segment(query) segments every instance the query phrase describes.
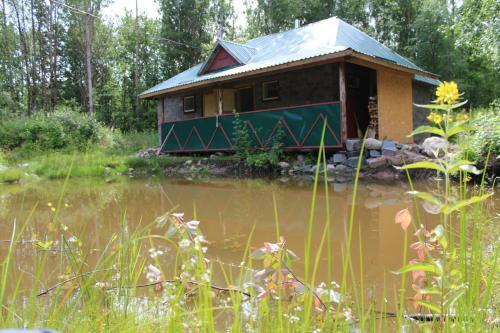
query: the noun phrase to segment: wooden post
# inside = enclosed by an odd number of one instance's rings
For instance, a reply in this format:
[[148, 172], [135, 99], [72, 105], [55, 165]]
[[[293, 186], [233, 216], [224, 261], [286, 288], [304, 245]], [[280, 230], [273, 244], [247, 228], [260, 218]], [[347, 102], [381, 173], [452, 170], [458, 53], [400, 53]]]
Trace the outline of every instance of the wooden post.
[[159, 136], [159, 143], [161, 146], [162, 142], [162, 125], [164, 122], [164, 98], [160, 98], [158, 99], [157, 112], [157, 117]]
[[347, 120], [346, 111], [347, 113], [346, 106], [346, 85], [345, 66], [345, 62], [339, 62], [339, 94], [340, 100], [341, 122], [341, 140], [343, 145], [347, 137]]
[[217, 92], [218, 110], [218, 114], [221, 115], [223, 114], [223, 89], [220, 87], [217, 88]]

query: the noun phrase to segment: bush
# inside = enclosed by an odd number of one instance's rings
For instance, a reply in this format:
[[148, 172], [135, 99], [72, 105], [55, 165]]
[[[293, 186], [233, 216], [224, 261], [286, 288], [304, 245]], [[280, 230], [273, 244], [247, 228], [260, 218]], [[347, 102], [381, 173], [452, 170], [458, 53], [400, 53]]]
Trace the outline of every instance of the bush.
[[3, 183], [16, 183], [20, 181], [24, 174], [21, 170], [17, 169], [6, 169], [4, 170], [0, 170], [0, 184]]
[[500, 107], [497, 105], [492, 105], [491, 107], [487, 108], [476, 109], [471, 112], [471, 119], [470, 124], [478, 128], [479, 130], [461, 137], [459, 141], [460, 152], [461, 158], [467, 159], [478, 162], [482, 162], [486, 159], [489, 149], [496, 156], [500, 155]]
[[100, 123], [93, 117], [74, 111], [66, 107], [58, 110], [53, 114], [37, 116], [30, 118], [24, 117], [3, 119], [0, 125], [0, 147], [11, 150], [22, 147], [32, 150], [56, 150], [69, 147], [71, 148], [84, 149], [92, 145], [107, 146], [114, 145], [117, 137], [119, 133], [107, 128]]

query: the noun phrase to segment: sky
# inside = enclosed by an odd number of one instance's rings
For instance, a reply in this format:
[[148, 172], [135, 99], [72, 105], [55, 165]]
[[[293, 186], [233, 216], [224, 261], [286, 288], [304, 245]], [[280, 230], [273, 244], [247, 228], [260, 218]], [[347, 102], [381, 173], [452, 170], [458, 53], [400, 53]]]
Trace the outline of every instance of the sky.
[[[127, 9], [135, 13], [135, 0], [114, 0], [110, 5], [103, 10], [103, 13], [106, 18], [111, 19], [115, 18], [117, 16], [122, 16]], [[159, 13], [158, 4], [153, 0], [138, 0], [139, 13], [146, 13], [147, 16], [153, 18], [159, 18]], [[233, 3], [236, 12], [238, 16], [237, 23], [238, 26], [244, 26], [245, 24], [244, 14], [245, 6], [243, 0], [234, 0]]]

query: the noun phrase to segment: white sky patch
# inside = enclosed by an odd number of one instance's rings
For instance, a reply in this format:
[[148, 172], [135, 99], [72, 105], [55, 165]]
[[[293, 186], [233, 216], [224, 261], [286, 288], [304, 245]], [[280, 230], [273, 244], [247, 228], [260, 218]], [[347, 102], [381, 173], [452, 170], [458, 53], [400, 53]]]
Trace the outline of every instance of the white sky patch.
[[[135, 10], [136, 0], [116, 0], [102, 10], [102, 12], [104, 17], [109, 20], [113, 20], [124, 15], [128, 9], [135, 16]], [[138, 5], [139, 13], [147, 16], [151, 18], [159, 18], [160, 15], [158, 3], [154, 0], [138, 0]], [[233, 5], [237, 16], [236, 23], [237, 27], [242, 28], [246, 28], [245, 7], [244, 0], [234, 0]]]

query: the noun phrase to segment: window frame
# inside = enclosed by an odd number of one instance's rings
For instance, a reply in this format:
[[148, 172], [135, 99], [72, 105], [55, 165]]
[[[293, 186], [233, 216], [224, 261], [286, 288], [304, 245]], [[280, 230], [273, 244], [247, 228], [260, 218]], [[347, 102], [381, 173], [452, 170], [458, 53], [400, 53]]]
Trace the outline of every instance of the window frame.
[[[271, 101], [278, 100], [280, 99], [279, 88], [279, 80], [271, 80], [273, 81], [268, 81], [262, 82], [262, 101]], [[277, 96], [267, 97], [265, 93], [269, 91], [265, 87], [271, 84], [276, 84], [277, 86]]]
[[[188, 95], [183, 97], [183, 113], [192, 113], [196, 112], [196, 99], [195, 95]], [[188, 99], [191, 98], [193, 99], [193, 107], [192, 109], [186, 110], [186, 99]]]

